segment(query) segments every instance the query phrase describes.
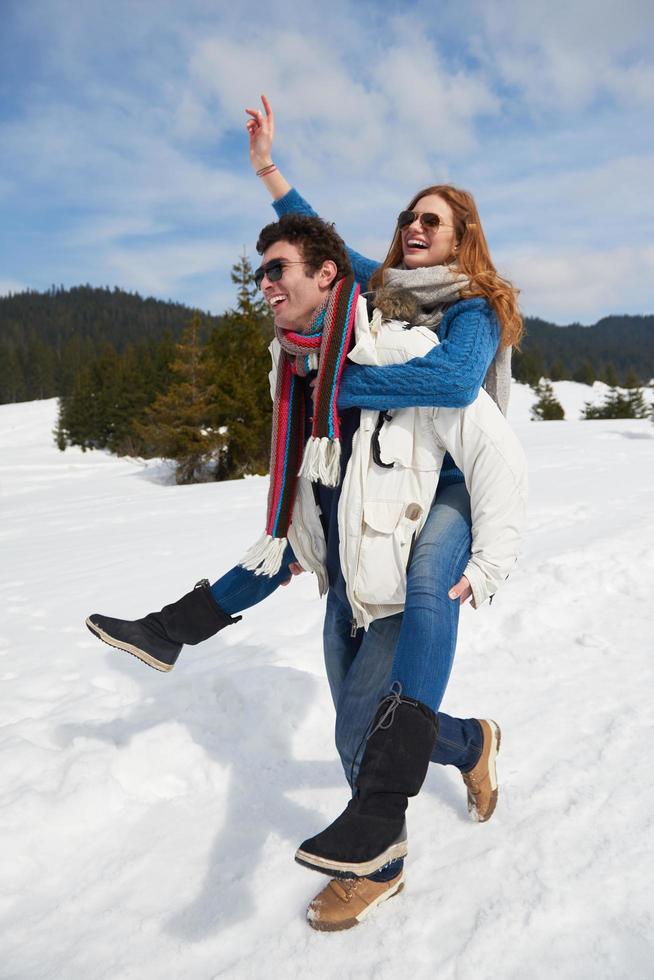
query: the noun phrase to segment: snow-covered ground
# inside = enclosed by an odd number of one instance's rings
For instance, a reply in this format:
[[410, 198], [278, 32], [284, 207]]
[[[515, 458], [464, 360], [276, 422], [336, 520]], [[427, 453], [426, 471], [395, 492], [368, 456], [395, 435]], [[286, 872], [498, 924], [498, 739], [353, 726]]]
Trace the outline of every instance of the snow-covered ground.
[[237, 560], [261, 528], [267, 483], [263, 479], [182, 488], [166, 484], [163, 469], [97, 452], [58, 451], [52, 442], [55, 402], [0, 406], [1, 563], [0, 682], [0, 976], [5, 980], [207, 980], [211, 978], [474, 978], [584, 980], [652, 977], [654, 957], [653, 733], [654, 425], [645, 421], [575, 421], [589, 390], [565, 381], [554, 386], [567, 411], [567, 422], [528, 422], [534, 392], [516, 385], [510, 416], [528, 452], [531, 477], [530, 529], [522, 562], [490, 609], [463, 611], [458, 653], [444, 708], [450, 712], [495, 717], [503, 728], [499, 809], [487, 826], [469, 822], [460, 775], [433, 767], [423, 792], [410, 806], [410, 851], [406, 889], [357, 928], [341, 934], [316, 934], [304, 922], [305, 905], [326, 880], [293, 863], [294, 847], [339, 813], [348, 796], [331, 737], [333, 713], [321, 662], [321, 603], [307, 574], [202, 646], [185, 650], [173, 674], [163, 675], [97, 642], [82, 624], [91, 611], [134, 617], [178, 597], [202, 577], [215, 577]]
[[[554, 394], [564, 409], [566, 421], [571, 420], [579, 420], [586, 403], [601, 405], [610, 388], [607, 384], [597, 381], [591, 386], [572, 381], [559, 381], [552, 383]], [[531, 416], [531, 408], [537, 399], [533, 389], [529, 385], [513, 383], [509, 411], [509, 418], [512, 422], [529, 420]], [[650, 388], [643, 388], [645, 402], [650, 405], [654, 400], [654, 390]], [[624, 395], [628, 393], [628, 389], [619, 389]]]

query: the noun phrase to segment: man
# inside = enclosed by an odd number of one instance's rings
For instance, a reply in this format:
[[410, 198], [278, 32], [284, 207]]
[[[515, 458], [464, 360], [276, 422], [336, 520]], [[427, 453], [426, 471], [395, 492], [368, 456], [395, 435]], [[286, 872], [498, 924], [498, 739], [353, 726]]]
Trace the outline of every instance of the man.
[[[338, 384], [357, 316], [365, 316], [365, 301], [357, 299], [345, 246], [332, 227], [313, 217], [289, 215], [263, 229], [256, 248], [264, 259], [256, 277], [274, 316], [277, 337], [272, 346], [275, 368], [273, 446], [266, 532], [243, 561], [211, 586], [206, 580], [180, 600], [138, 621], [124, 621], [93, 614], [86, 625], [105, 642], [131, 653], [158, 669], [171, 670], [184, 643], [196, 644], [236, 620], [234, 614], [259, 601], [288, 579], [288, 572], [308, 568], [316, 573], [321, 594], [330, 589], [324, 637], [327, 673], [337, 714], [337, 742], [348, 780], [355, 783], [357, 747], [381, 697], [387, 690], [400, 619], [397, 614], [374, 619], [368, 630], [354, 629], [341, 611], [349, 609], [348, 586], [339, 555], [339, 503], [343, 481], [359, 421], [359, 411], [336, 412]], [[454, 719], [439, 712], [440, 730], [449, 736], [438, 740], [431, 761], [456, 765], [477, 788], [473, 802], [480, 820], [490, 817], [496, 795], [494, 760], [498, 740], [484, 721]], [[402, 868], [395, 865], [389, 872], [353, 879], [345, 885], [331, 882], [310, 905], [309, 920], [315, 929], [345, 929], [403, 886]], [[462, 592], [467, 583], [463, 580], [455, 585]]]

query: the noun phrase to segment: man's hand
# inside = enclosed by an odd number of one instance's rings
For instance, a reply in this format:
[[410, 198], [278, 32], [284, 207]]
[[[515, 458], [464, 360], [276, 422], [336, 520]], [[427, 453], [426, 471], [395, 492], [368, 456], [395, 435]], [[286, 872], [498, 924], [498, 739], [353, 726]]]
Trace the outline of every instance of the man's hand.
[[258, 170], [272, 163], [272, 147], [274, 136], [274, 118], [272, 109], [266, 96], [262, 94], [261, 99], [265, 112], [265, 117], [261, 111], [253, 108], [245, 108], [246, 113], [251, 117], [246, 124], [249, 135], [249, 148], [250, 158], [254, 169]]
[[281, 583], [283, 586], [287, 586], [292, 581], [292, 577], [303, 573], [306, 571], [298, 563], [294, 562], [289, 564], [289, 570], [291, 573], [291, 578]]
[[461, 606], [472, 596], [472, 589], [468, 580], [465, 575], [448, 591], [448, 597], [453, 600], [459, 599]]

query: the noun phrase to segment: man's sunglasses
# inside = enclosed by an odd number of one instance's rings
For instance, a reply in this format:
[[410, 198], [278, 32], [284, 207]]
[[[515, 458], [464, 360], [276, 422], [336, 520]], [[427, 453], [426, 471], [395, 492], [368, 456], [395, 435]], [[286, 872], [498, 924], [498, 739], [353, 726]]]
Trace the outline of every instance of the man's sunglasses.
[[397, 220], [397, 224], [399, 229], [406, 227], [419, 220], [421, 227], [426, 230], [436, 231], [441, 227], [452, 227], [443, 223], [439, 215], [431, 212], [419, 212], [411, 210], [405, 210], [400, 213]]
[[285, 266], [295, 264], [306, 264], [301, 260], [294, 261], [282, 259], [273, 259], [259, 267], [254, 273], [254, 280], [257, 287], [260, 288], [265, 275], [270, 282], [276, 282], [282, 279]]

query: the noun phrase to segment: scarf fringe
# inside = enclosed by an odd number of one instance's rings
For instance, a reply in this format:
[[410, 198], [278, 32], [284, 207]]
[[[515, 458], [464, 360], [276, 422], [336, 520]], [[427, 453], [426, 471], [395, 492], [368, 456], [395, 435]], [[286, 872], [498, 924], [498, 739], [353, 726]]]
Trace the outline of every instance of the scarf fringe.
[[246, 553], [239, 565], [254, 572], [258, 575], [274, 576], [281, 568], [282, 558], [288, 542], [286, 537], [276, 538], [264, 533], [258, 540]]
[[337, 486], [340, 480], [340, 469], [341, 453], [340, 440], [326, 437], [312, 437], [306, 443], [299, 475], [306, 478], [312, 482], [318, 482], [325, 486], [333, 487]]

